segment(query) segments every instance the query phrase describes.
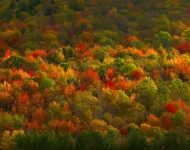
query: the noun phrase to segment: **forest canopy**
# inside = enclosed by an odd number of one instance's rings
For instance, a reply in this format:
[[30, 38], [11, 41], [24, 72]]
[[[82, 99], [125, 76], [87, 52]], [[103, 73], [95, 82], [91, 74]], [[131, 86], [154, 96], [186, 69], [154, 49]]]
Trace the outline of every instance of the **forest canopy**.
[[0, 0], [0, 140], [0, 149], [5, 150], [57, 150], [61, 149], [76, 150], [100, 150], [104, 149], [113, 150], [121, 150], [125, 149], [136, 150], [140, 149], [149, 150], [180, 150], [189, 150], [190, 146], [190, 28], [190, 3], [186, 0], [107, 0]]

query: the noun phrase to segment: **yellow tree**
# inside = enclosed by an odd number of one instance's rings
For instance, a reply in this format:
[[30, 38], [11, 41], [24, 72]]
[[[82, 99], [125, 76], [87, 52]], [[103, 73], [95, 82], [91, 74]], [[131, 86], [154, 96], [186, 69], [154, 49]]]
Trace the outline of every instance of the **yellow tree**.
[[9, 110], [10, 104], [13, 99], [12, 95], [13, 91], [11, 84], [7, 83], [9, 82], [4, 81], [4, 83], [0, 83], [0, 106], [5, 109]]
[[14, 137], [18, 134], [24, 134], [24, 131], [22, 130], [15, 130], [12, 132], [8, 131], [4, 131], [1, 139], [0, 145], [0, 149], [3, 150], [10, 150], [11, 149], [11, 145], [14, 144], [14, 140], [13, 142]]
[[75, 115], [82, 118], [86, 119], [86, 121], [90, 121], [91, 120], [93, 116], [93, 112], [94, 112], [98, 111], [99, 107], [99, 102], [97, 98], [93, 96], [90, 92], [84, 91], [77, 91], [75, 95], [73, 103], [72, 103], [74, 110]]
[[108, 128], [108, 127], [107, 123], [103, 121], [98, 119], [95, 119], [91, 121], [90, 124], [91, 129], [98, 131], [102, 131], [105, 132]]

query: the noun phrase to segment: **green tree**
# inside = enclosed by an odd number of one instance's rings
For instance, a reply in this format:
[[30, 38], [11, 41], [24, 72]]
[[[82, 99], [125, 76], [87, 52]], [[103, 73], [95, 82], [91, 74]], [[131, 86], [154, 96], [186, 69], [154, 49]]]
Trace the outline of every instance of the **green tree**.
[[190, 92], [190, 85], [188, 83], [184, 82], [183, 85], [183, 91], [186, 91], [184, 92], [183, 92], [182, 96], [184, 96], [182, 98], [184, 101], [185, 102], [189, 103], [187, 102], [189, 102]]
[[181, 36], [186, 39], [187, 42], [190, 42], [190, 27], [187, 28], [187, 30], [186, 28], [184, 32], [182, 32]]
[[29, 0], [29, 7], [30, 9], [34, 9], [34, 7], [35, 7], [39, 4], [41, 4], [41, 0]]
[[108, 130], [108, 131], [104, 137], [103, 142], [104, 142], [104, 146], [105, 150], [120, 150], [121, 148], [118, 142], [118, 138], [119, 139], [117, 135], [117, 133], [116, 133], [112, 130]]
[[99, 69], [98, 74], [102, 80], [103, 79], [104, 79], [106, 74], [107, 68], [106, 70], [106, 66], [102, 64], [103, 65], [100, 65]]
[[34, 150], [33, 140], [34, 138], [34, 134], [32, 133], [26, 132], [28, 133], [22, 134], [17, 134], [14, 139], [14, 143], [11, 147], [14, 149], [12, 150], [18, 150], [16, 149], [23, 150]]
[[185, 134], [176, 132], [177, 131], [169, 131], [165, 133], [165, 139], [163, 144], [164, 148], [164, 149], [169, 150], [188, 150], [190, 147], [189, 140], [187, 136]]
[[25, 11], [27, 11], [27, 6], [25, 1], [23, 0], [19, 2], [17, 6], [18, 7], [20, 12]]
[[170, 34], [170, 33], [164, 31], [160, 31], [159, 33], [155, 35], [156, 40], [157, 44], [161, 45], [169, 51], [172, 45], [173, 38]]
[[117, 111], [119, 116], [123, 116], [126, 115], [127, 111], [128, 108], [131, 107], [131, 100], [130, 102], [129, 98], [125, 92], [121, 90], [117, 90], [116, 96], [117, 94], [117, 99], [114, 100], [117, 101]]
[[6, 126], [10, 127], [14, 127], [16, 129], [21, 129], [23, 127], [24, 123], [24, 116], [22, 115], [18, 115], [14, 114], [16, 115], [10, 115], [9, 113], [3, 112], [5, 113], [0, 113], [0, 130], [1, 130]]
[[184, 92], [185, 94], [183, 83], [184, 82], [180, 79], [173, 79], [170, 86], [169, 85], [170, 93], [170, 98], [174, 100], [178, 99], [182, 99], [183, 95]]
[[66, 60], [67, 60], [72, 57], [73, 57], [73, 49], [72, 48], [68, 46], [69, 47], [63, 47], [62, 49], [62, 53], [63, 53]]
[[24, 134], [17, 134], [13, 140], [14, 144], [12, 144], [12, 149], [15, 150], [52, 150], [58, 150], [63, 149], [68, 150], [72, 150], [73, 146], [72, 140], [70, 135], [64, 135], [58, 134], [56, 137], [55, 132], [51, 131], [45, 131], [41, 133], [40, 133], [36, 131], [34, 132], [28, 132]]
[[170, 100], [170, 96], [169, 93], [170, 95], [170, 90], [168, 86], [165, 84], [167, 83], [161, 80], [157, 80], [159, 81], [156, 81], [156, 84], [158, 88], [158, 97], [157, 101], [155, 98], [155, 102], [152, 108], [152, 112], [157, 115], [159, 116], [160, 115], [163, 113], [163, 108], [164, 110], [163, 105], [164, 105]]
[[152, 126], [149, 130], [147, 134], [149, 134], [149, 137], [153, 139], [152, 140], [150, 144], [152, 149], [155, 150], [161, 150], [163, 148], [163, 144], [165, 137], [164, 138], [164, 133], [160, 127], [158, 127]]
[[61, 62], [59, 65], [64, 68], [64, 72], [65, 70], [66, 72], [69, 67], [69, 63], [65, 62]]
[[142, 49], [143, 45], [141, 41], [137, 40], [131, 42], [131, 46], [137, 48], [138, 49]]
[[145, 107], [149, 112], [151, 108], [155, 101], [157, 100], [158, 96], [157, 94], [158, 90], [157, 86], [153, 80], [147, 77], [146, 77], [141, 81], [143, 82], [138, 83], [137, 86], [137, 101], [138, 101], [145, 106]]
[[116, 58], [114, 61], [115, 65], [120, 68], [121, 67], [125, 64], [124, 59], [120, 58]]
[[169, 102], [169, 96], [170, 90], [168, 86], [167, 87], [166, 82], [162, 81], [158, 81], [157, 83], [158, 89], [158, 96], [160, 101], [162, 105], [166, 103], [168, 100]]
[[31, 144], [33, 145], [33, 149], [44, 150], [53, 150], [55, 146], [56, 142], [57, 144], [57, 139], [55, 135], [55, 132], [53, 131], [45, 131], [41, 133], [39, 133], [36, 131], [35, 133], [31, 133], [35, 135], [34, 136], [33, 140]]
[[91, 113], [98, 111], [99, 107], [99, 103], [98, 99], [89, 92], [85, 91], [77, 91], [75, 95], [74, 100], [72, 106], [73, 104], [73, 108], [76, 116], [77, 115], [78, 117], [85, 118], [87, 122], [88, 121], [92, 119], [92, 115], [94, 115]]
[[171, 24], [169, 19], [165, 16], [161, 16], [161, 17], [157, 19], [157, 22], [156, 20], [158, 30], [156, 31], [161, 31], [170, 32], [171, 28]]
[[129, 75], [130, 74], [137, 69], [136, 65], [133, 63], [127, 63], [129, 64], [125, 64], [121, 69], [122, 69], [122, 73]]
[[78, 0], [67, 0], [67, 4], [69, 7], [70, 8], [74, 10], [75, 12], [77, 9], [77, 2], [76, 1]]
[[103, 137], [101, 133], [100, 132], [92, 131], [85, 131], [85, 132], [78, 136], [77, 135], [75, 149], [78, 150], [102, 150], [104, 149], [103, 145], [104, 145], [103, 141]]
[[79, 19], [74, 26], [75, 32], [79, 34], [80, 34], [84, 31], [89, 31], [93, 29], [93, 26], [92, 26], [90, 21], [88, 19], [82, 18], [83, 19]]
[[21, 68], [22, 68], [25, 62], [25, 58], [21, 56], [12, 56], [5, 61], [5, 66], [9, 68], [18, 68], [16, 69]]
[[13, 0], [11, 0], [10, 5], [9, 3], [9, 8], [12, 9], [14, 9], [16, 5], [15, 1]]
[[69, 134], [63, 134], [65, 135], [61, 134], [58, 134], [57, 137], [57, 143], [55, 143], [55, 145], [54, 149], [57, 150], [73, 150], [74, 144], [74, 142], [71, 135]]
[[184, 127], [185, 119], [185, 114], [182, 110], [178, 110], [175, 114], [171, 115], [171, 119], [172, 125], [173, 126], [177, 128], [181, 127], [182, 129]]
[[55, 86], [55, 81], [50, 78], [46, 76], [44, 77], [43, 77], [39, 84], [41, 89], [50, 88]]
[[150, 146], [146, 139], [147, 137], [145, 133], [146, 132], [141, 133], [135, 130], [133, 130], [129, 132], [128, 137], [126, 143], [126, 148], [132, 150], [140, 150], [138, 149], [145, 150], [150, 150]]
[[110, 38], [107, 37], [103, 37], [99, 42], [102, 46], [105, 46], [110, 45], [108, 46], [114, 47], [115, 45], [115, 41]]
[[51, 102], [53, 103], [50, 103], [48, 108], [47, 109], [47, 119], [49, 120], [58, 118], [59, 120], [60, 118], [60, 104], [56, 102]]

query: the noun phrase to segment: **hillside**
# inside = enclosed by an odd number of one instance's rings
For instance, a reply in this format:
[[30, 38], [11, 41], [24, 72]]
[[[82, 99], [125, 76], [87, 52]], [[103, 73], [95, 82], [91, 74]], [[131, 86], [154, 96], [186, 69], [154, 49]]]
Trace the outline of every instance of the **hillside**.
[[5, 150], [79, 150], [122, 150], [126, 149], [133, 150], [189, 150], [190, 146], [190, 29], [190, 3], [186, 0], [161, 0], [157, 2], [153, 0], [87, 0], [0, 0], [0, 140], [0, 149]]

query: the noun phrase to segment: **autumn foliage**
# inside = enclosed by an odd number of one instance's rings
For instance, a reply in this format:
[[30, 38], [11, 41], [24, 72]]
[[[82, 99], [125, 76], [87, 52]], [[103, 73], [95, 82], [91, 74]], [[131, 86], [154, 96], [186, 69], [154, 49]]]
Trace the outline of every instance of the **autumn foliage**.
[[190, 63], [190, 5], [188, 0], [169, 0], [165, 1], [143, 0], [134, 0], [130, 2], [125, 0], [114, 1], [110, 0], [27, 0], [0, 0], [0, 7], [0, 145], [0, 149], [5, 150], [11, 149], [16, 150], [54, 149], [83, 150], [102, 150], [107, 149], [112, 150], [129, 149], [142, 150], [159, 149], [166, 150], [175, 149], [190, 150], [190, 140]]
[[165, 106], [165, 110], [173, 114], [175, 114], [178, 110], [177, 106], [176, 108], [172, 103], [167, 103]]
[[121, 134], [125, 136], [127, 136], [127, 134], [128, 134], [126, 129], [124, 128], [121, 129]]

